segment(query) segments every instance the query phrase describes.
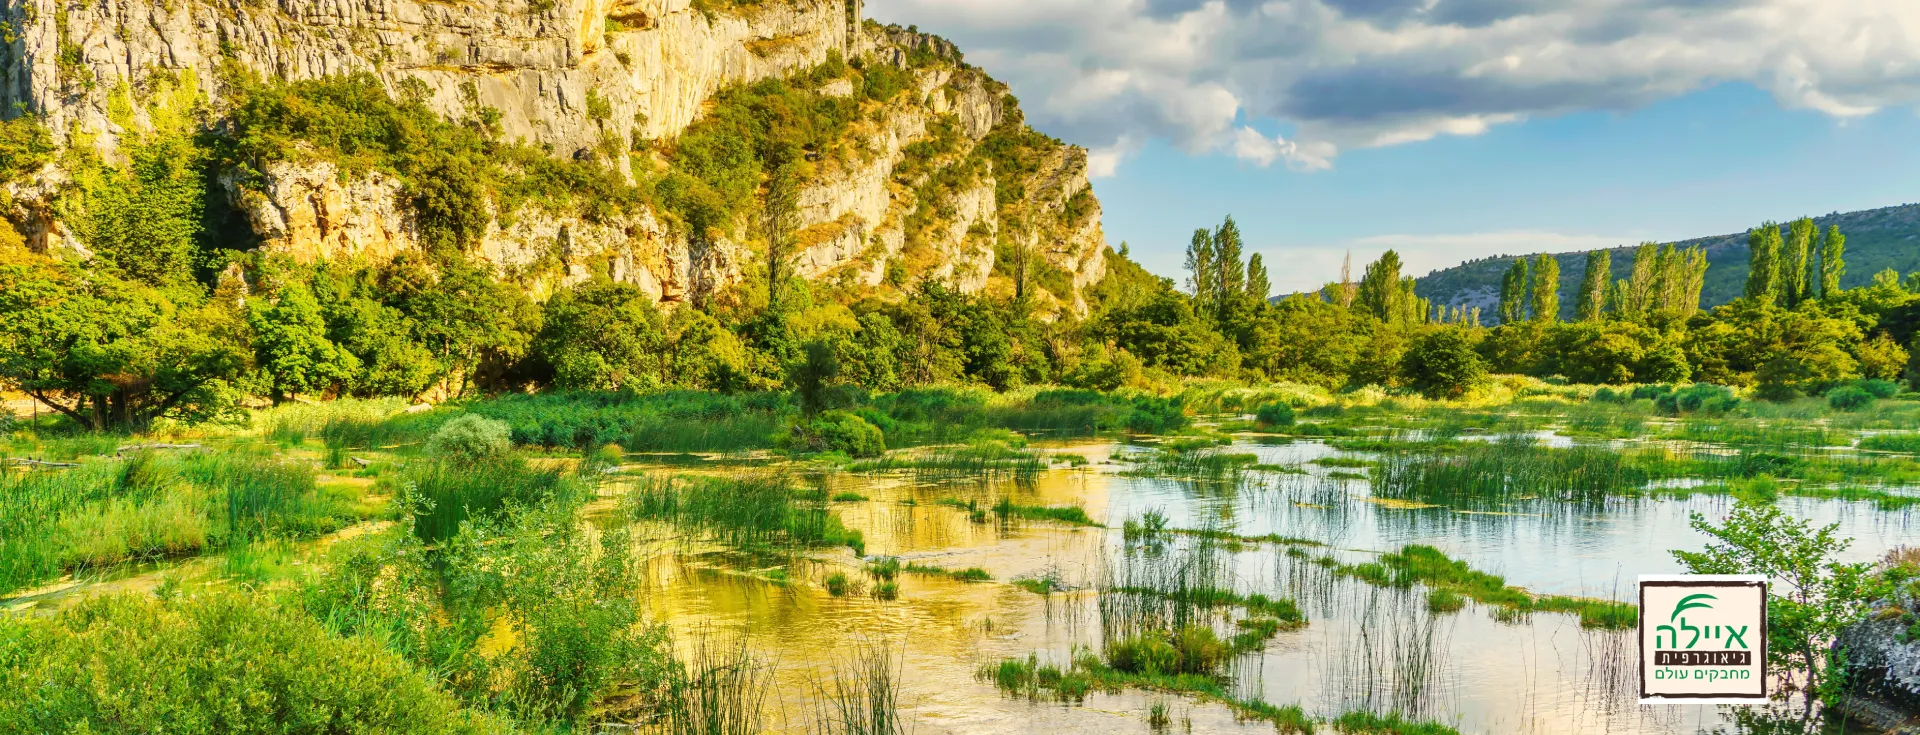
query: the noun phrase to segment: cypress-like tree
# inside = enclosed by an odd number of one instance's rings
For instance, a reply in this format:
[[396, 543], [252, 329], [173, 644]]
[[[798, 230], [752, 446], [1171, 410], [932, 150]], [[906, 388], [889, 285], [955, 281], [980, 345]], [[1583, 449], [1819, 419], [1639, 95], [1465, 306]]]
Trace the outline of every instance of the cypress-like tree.
[[1247, 266], [1246, 289], [1247, 294], [1261, 303], [1267, 302], [1271, 294], [1271, 286], [1267, 270], [1259, 253], [1254, 253], [1249, 258]]
[[1194, 301], [1197, 307], [1205, 307], [1213, 302], [1217, 272], [1214, 246], [1212, 234], [1209, 230], [1203, 228], [1195, 230], [1186, 255], [1186, 268], [1191, 273], [1190, 282]]
[[1245, 278], [1243, 256], [1243, 238], [1230, 214], [1215, 231], [1212, 239], [1215, 263], [1219, 273], [1216, 281], [1217, 295], [1222, 302], [1245, 293]]
[[1749, 232], [1748, 242], [1750, 250], [1750, 268], [1744, 297], [1765, 303], [1775, 303], [1779, 297], [1780, 262], [1782, 242], [1778, 224], [1770, 221]]
[[1633, 321], [1642, 321], [1656, 306], [1656, 288], [1659, 277], [1659, 244], [1644, 241], [1635, 251], [1632, 270], [1627, 280], [1626, 303], [1619, 310]]
[[1527, 259], [1523, 257], [1516, 259], [1503, 278], [1501, 290], [1498, 316], [1503, 324], [1513, 324], [1526, 320], [1528, 277], [1528, 266]]
[[1804, 217], [1791, 222], [1785, 244], [1780, 281], [1780, 302], [1783, 306], [1792, 307], [1810, 298], [1815, 284], [1811, 275], [1812, 253], [1817, 235], [1817, 227], [1810, 218]]
[[791, 241], [798, 221], [799, 165], [789, 162], [773, 168], [769, 173], [762, 208], [762, 233], [767, 243], [767, 258], [766, 265], [768, 310], [779, 311], [789, 276], [788, 261], [791, 257]]
[[1551, 254], [1543, 253], [1537, 256], [1531, 279], [1531, 293], [1532, 315], [1535, 320], [1550, 324], [1559, 322], [1559, 264], [1557, 258]]
[[1576, 303], [1576, 318], [1580, 321], [1598, 321], [1603, 318], [1607, 296], [1607, 289], [1611, 281], [1610, 265], [1611, 261], [1610, 250], [1597, 250], [1588, 253], [1585, 272]]
[[1399, 293], [1396, 300], [1398, 318], [1401, 324], [1417, 324], [1426, 323], [1430, 320], [1431, 306], [1430, 300], [1416, 296], [1417, 280], [1410, 275], [1401, 278]]
[[1368, 313], [1385, 322], [1395, 321], [1402, 309], [1401, 261], [1396, 251], [1388, 250], [1378, 260], [1368, 265], [1356, 290], [1355, 306], [1358, 310]]
[[1685, 254], [1683, 268], [1684, 275], [1679, 302], [1677, 308], [1682, 315], [1691, 315], [1699, 311], [1702, 293], [1709, 262], [1704, 248], [1696, 245], [1688, 249]]
[[1844, 256], [1846, 239], [1837, 225], [1830, 225], [1820, 246], [1820, 259], [1819, 296], [1823, 299], [1830, 298], [1838, 294], [1841, 290], [1840, 282], [1845, 272]]

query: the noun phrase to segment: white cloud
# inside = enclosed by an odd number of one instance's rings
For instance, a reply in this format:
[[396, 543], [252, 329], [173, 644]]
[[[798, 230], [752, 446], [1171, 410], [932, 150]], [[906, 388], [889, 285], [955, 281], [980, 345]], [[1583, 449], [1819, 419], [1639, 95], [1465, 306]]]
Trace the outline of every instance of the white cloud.
[[[1814, 110], [1842, 120], [1920, 101], [1920, 3], [1913, 0], [868, 0], [869, 15], [942, 33], [965, 48], [971, 61], [1012, 84], [1038, 126], [1108, 155], [1108, 169], [1152, 138], [1192, 151], [1228, 153], [1263, 166], [1280, 160], [1299, 170], [1326, 168], [1340, 151], [1421, 141], [1442, 135], [1473, 135], [1532, 116], [1596, 109], [1624, 110], [1721, 82], [1742, 80], [1767, 90], [1785, 107]], [[1254, 127], [1285, 131], [1271, 138]]]
[[1236, 131], [1232, 151], [1237, 157], [1255, 162], [1261, 166], [1267, 166], [1277, 159], [1284, 159], [1289, 167], [1298, 170], [1323, 170], [1331, 167], [1333, 157], [1337, 152], [1337, 147], [1330, 143], [1323, 142], [1311, 143], [1305, 146], [1281, 137], [1270, 138], [1251, 127], [1241, 127]]

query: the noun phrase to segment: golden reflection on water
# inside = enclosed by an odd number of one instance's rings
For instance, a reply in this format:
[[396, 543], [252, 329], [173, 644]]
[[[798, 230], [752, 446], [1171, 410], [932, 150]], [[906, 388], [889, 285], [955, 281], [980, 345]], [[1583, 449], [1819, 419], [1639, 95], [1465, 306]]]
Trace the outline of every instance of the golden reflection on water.
[[[838, 599], [827, 594], [821, 581], [836, 571], [870, 584], [862, 561], [843, 548], [792, 561], [782, 582], [762, 573], [770, 561], [711, 549], [654, 555], [645, 609], [672, 628], [683, 645], [699, 636], [747, 635], [750, 645], [774, 671], [769, 717], [779, 732], [806, 732], [817, 691], [864, 645], [887, 645], [900, 656], [902, 709], [917, 733], [1146, 732], [1146, 709], [1154, 702], [1172, 703], [1176, 733], [1190, 720], [1193, 732], [1273, 732], [1269, 723], [1237, 723], [1227, 709], [1149, 693], [1096, 694], [1077, 706], [1005, 696], [974, 675], [983, 664], [1033, 654], [1058, 663], [1099, 638], [1091, 587], [1120, 546], [1114, 507], [1137, 513], [1139, 502], [1115, 502], [1143, 480], [1120, 475], [1127, 465], [1111, 463], [1112, 444], [1048, 447], [1086, 456], [1086, 466], [1050, 469], [1029, 480], [934, 480], [903, 472], [869, 475], [829, 474], [822, 479], [828, 493], [855, 492], [869, 500], [833, 505], [844, 524], [865, 534], [868, 555], [955, 569], [983, 567], [995, 581], [981, 584], [902, 573], [897, 601], [879, 601], [860, 591]], [[1630, 649], [1618, 633], [1586, 632], [1571, 616], [1542, 614], [1503, 623], [1478, 605], [1456, 614], [1428, 614], [1420, 590], [1383, 589], [1325, 575], [1325, 570], [1284, 555], [1278, 547], [1249, 546], [1231, 551], [1236, 574], [1249, 588], [1299, 598], [1312, 623], [1274, 638], [1264, 652], [1237, 663], [1235, 690], [1277, 704], [1299, 703], [1323, 717], [1353, 708], [1405, 711], [1452, 724], [1466, 732], [1587, 733], [1679, 733], [1722, 724], [1718, 712], [1704, 708], [1641, 708], [1631, 702]], [[1109, 528], [1075, 528], [1059, 524], [978, 522], [940, 499], [973, 500], [983, 509], [1004, 496], [1021, 505], [1078, 506]], [[1283, 505], [1304, 511], [1411, 513], [1425, 507], [1366, 503], [1364, 483], [1342, 484], [1333, 495]], [[1229, 526], [1246, 503], [1216, 500], [1241, 490], [1196, 487], [1190, 520]], [[1006, 583], [1011, 580], [1047, 576], [1080, 590], [1040, 597]]]

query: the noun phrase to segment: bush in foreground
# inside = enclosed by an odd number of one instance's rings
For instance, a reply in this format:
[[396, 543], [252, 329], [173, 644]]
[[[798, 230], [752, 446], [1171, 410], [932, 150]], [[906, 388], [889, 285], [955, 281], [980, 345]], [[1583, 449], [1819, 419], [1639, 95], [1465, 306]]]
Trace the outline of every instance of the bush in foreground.
[[233, 595], [219, 595], [166, 602], [138, 596], [112, 596], [89, 601], [52, 618], [0, 617], [0, 732], [441, 733], [504, 732], [508, 729], [488, 717], [463, 710], [453, 697], [435, 687], [430, 678], [370, 638], [337, 638], [297, 611]]

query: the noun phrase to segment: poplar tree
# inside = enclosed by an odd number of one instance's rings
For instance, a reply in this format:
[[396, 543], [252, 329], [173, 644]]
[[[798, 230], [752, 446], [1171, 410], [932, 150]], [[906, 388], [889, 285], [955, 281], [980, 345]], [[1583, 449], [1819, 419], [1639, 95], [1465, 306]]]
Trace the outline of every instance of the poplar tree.
[[1246, 290], [1248, 294], [1259, 302], [1264, 303], [1269, 300], [1271, 293], [1271, 286], [1267, 270], [1259, 253], [1250, 255], [1247, 265]]
[[1686, 252], [1682, 266], [1684, 277], [1678, 309], [1682, 315], [1692, 315], [1700, 310], [1701, 297], [1709, 264], [1705, 249], [1699, 246], [1692, 246]]
[[1659, 272], [1659, 244], [1645, 242], [1636, 248], [1631, 272], [1627, 281], [1627, 303], [1621, 311], [1630, 315], [1633, 321], [1643, 320], [1655, 307], [1655, 288]]
[[1400, 316], [1403, 299], [1400, 273], [1402, 265], [1396, 251], [1388, 250], [1377, 260], [1366, 267], [1365, 272], [1356, 290], [1355, 309], [1372, 314], [1383, 322], [1393, 322]]
[[1194, 301], [1197, 307], [1202, 307], [1212, 302], [1214, 293], [1214, 284], [1216, 275], [1214, 247], [1212, 233], [1204, 228], [1195, 230], [1189, 247], [1186, 254], [1186, 268], [1191, 273], [1190, 282]]
[[1243, 238], [1230, 214], [1215, 231], [1212, 238], [1214, 261], [1219, 272], [1215, 283], [1217, 300], [1224, 302], [1244, 293], [1246, 289], [1244, 266], [1242, 258]]
[[1516, 259], [1503, 278], [1501, 290], [1498, 316], [1503, 324], [1513, 324], [1526, 320], [1528, 277], [1528, 266], [1527, 259], [1523, 257]]
[[1576, 318], [1580, 321], [1598, 321], [1603, 318], [1607, 296], [1607, 291], [1611, 278], [1610, 268], [1611, 258], [1610, 250], [1597, 250], [1588, 253], [1585, 272], [1576, 303]]
[[1844, 252], [1846, 239], [1837, 225], [1830, 225], [1820, 246], [1820, 259], [1819, 296], [1823, 299], [1831, 298], [1841, 292], [1840, 282], [1845, 272]]
[[1818, 229], [1810, 218], [1804, 217], [1791, 223], [1785, 245], [1780, 278], [1780, 302], [1782, 306], [1793, 307], [1811, 297], [1814, 282], [1810, 275], [1811, 257]]
[[1531, 301], [1534, 320], [1549, 324], [1557, 323], [1559, 319], [1559, 264], [1557, 258], [1550, 254], [1543, 253], [1537, 256], [1533, 270], [1531, 288]]
[[1779, 295], [1780, 259], [1782, 243], [1778, 224], [1770, 221], [1749, 232], [1748, 243], [1750, 250], [1750, 267], [1744, 297], [1760, 302], [1771, 304], [1777, 300]]

